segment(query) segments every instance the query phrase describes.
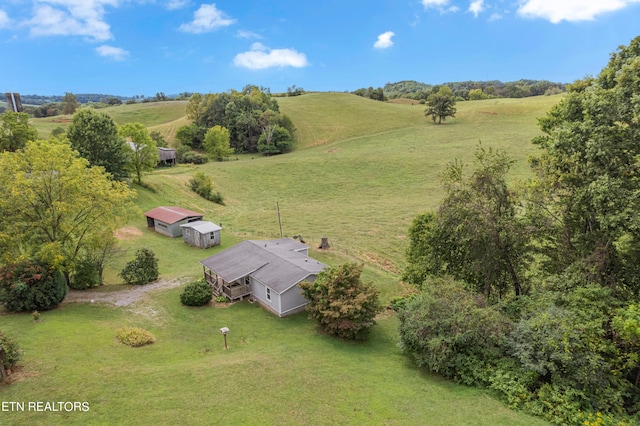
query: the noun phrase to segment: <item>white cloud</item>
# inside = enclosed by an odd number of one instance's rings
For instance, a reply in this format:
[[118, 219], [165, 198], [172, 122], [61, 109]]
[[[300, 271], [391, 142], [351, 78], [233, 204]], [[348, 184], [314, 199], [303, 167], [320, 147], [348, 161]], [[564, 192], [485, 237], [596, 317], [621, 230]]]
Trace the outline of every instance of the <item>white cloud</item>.
[[1, 10], [0, 11], [0, 28], [3, 28], [8, 26], [10, 22], [9, 16], [8, 15], [5, 11]]
[[421, 2], [426, 9], [431, 8], [442, 8], [448, 5], [450, 1], [451, 0], [421, 0]]
[[247, 39], [263, 39], [261, 38], [263, 37], [258, 34], [251, 31], [245, 30], [241, 30], [237, 31], [236, 35], [238, 38]]
[[116, 61], [121, 61], [125, 59], [129, 56], [129, 52], [121, 48], [111, 46], [107, 45], [101, 45], [95, 49], [98, 55], [112, 59]]
[[290, 67], [300, 68], [308, 65], [306, 55], [293, 49], [270, 49], [260, 43], [254, 43], [251, 47], [250, 51], [237, 54], [233, 61], [236, 66], [253, 70], [257, 70], [275, 67]]
[[395, 35], [393, 31], [388, 31], [384, 33], [383, 33], [378, 36], [377, 40], [374, 44], [374, 48], [379, 49], [385, 49], [390, 47], [394, 44], [392, 40], [390, 39]]
[[194, 20], [186, 24], [181, 25], [180, 28], [182, 31], [194, 33], [198, 34], [208, 32], [218, 28], [228, 26], [234, 24], [235, 20], [230, 18], [223, 12], [216, 8], [216, 4], [203, 4], [194, 14]]
[[564, 20], [572, 22], [588, 20], [592, 20], [598, 15], [603, 13], [616, 11], [626, 7], [633, 3], [638, 3], [640, 0], [561, 0], [525, 0], [521, 3], [517, 13], [521, 16], [527, 18], [541, 18], [546, 19], [553, 23], [558, 23]]
[[165, 4], [166, 9], [171, 10], [176, 10], [181, 9], [189, 5], [190, 4], [190, 0], [170, 0]]
[[492, 13], [489, 19], [490, 22], [499, 20], [503, 18], [503, 16], [499, 13], [495, 12], [497, 13]]
[[425, 9], [429, 9], [431, 8], [438, 9], [442, 13], [451, 12], [455, 12], [460, 9], [455, 5], [449, 6], [450, 0], [420, 0]]
[[474, 0], [470, 3], [468, 11], [474, 14], [474, 17], [478, 17], [479, 13], [480, 13], [485, 10], [484, 0]]
[[120, 0], [35, 0], [33, 17], [22, 24], [30, 28], [30, 34], [37, 36], [59, 35], [68, 36], [83, 36], [100, 41], [111, 39], [110, 25], [105, 22], [105, 6], [117, 7]]

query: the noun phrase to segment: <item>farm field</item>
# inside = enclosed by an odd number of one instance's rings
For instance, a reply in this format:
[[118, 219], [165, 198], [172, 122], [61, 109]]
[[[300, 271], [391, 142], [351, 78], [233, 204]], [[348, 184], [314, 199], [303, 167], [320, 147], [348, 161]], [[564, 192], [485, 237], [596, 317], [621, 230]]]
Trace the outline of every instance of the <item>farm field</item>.
[[[0, 314], [3, 330], [16, 338], [24, 350], [23, 368], [14, 384], [0, 386], [0, 401], [88, 401], [91, 408], [87, 413], [0, 413], [0, 424], [124, 424], [134, 418], [141, 424], [458, 424], [533, 425], [545, 422], [513, 411], [486, 392], [457, 385], [418, 370], [398, 347], [397, 319], [389, 311], [382, 314], [368, 342], [355, 345], [322, 335], [303, 313], [281, 320], [248, 303], [193, 309], [179, 304], [180, 287], [151, 293], [136, 304], [117, 308], [99, 303], [67, 303], [42, 315], [42, 322], [34, 323], [29, 314]], [[137, 210], [130, 213], [127, 226], [119, 235], [123, 253], [106, 272], [106, 285], [98, 291], [127, 291], [116, 274], [139, 247], [151, 248], [159, 258], [161, 279], [187, 281], [202, 273], [198, 261], [243, 240], [280, 237], [275, 203], [280, 206], [284, 236], [302, 235], [311, 246], [310, 255], [332, 266], [351, 260], [366, 263], [363, 278], [379, 287], [383, 303], [404, 290], [398, 276], [403, 269], [407, 230], [415, 215], [436, 207], [443, 196], [438, 177], [447, 162], [457, 158], [470, 164], [476, 146], [505, 149], [516, 162], [511, 175], [514, 180], [528, 177], [527, 157], [536, 151], [530, 140], [539, 134], [536, 120], [562, 98], [558, 96], [459, 102], [457, 117], [437, 127], [423, 115], [424, 105], [377, 102], [342, 93], [315, 93], [291, 98], [278, 98], [281, 111], [290, 116], [298, 130], [298, 148], [290, 154], [270, 157], [239, 155], [226, 162], [158, 169], [143, 179], [157, 191], [135, 186]], [[179, 239], [168, 239], [147, 229], [143, 212], [159, 205], [177, 205], [205, 213], [205, 219], [223, 224], [222, 246], [205, 250], [188, 247]], [[104, 109], [119, 123], [139, 121], [153, 129], [163, 128], [169, 133], [184, 123], [184, 103], [165, 102], [162, 111], [138, 111], [121, 106]], [[157, 343], [134, 350], [115, 342], [115, 329], [123, 325], [143, 326], [157, 337]], [[188, 179], [200, 170], [210, 176], [226, 202], [225, 207], [201, 199], [187, 188]], [[223, 350], [219, 327], [230, 327], [230, 350]], [[323, 235], [329, 238], [332, 248], [324, 253], [315, 248]], [[33, 121], [43, 137], [50, 123], [43, 119]]]

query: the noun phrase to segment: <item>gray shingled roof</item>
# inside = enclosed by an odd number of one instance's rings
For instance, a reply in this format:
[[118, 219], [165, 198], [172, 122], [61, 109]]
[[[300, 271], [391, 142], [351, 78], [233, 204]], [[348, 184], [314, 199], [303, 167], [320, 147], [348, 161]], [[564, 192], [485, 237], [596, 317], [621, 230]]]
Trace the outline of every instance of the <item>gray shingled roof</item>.
[[194, 229], [201, 234], [205, 234], [223, 229], [221, 227], [211, 222], [207, 221], [195, 221], [185, 224], [180, 224], [181, 228], [190, 228]]
[[310, 275], [319, 273], [328, 266], [307, 256], [303, 252], [307, 246], [290, 239], [286, 238], [275, 240], [247, 240], [199, 262], [229, 282], [234, 281], [245, 276], [250, 275], [280, 294]]

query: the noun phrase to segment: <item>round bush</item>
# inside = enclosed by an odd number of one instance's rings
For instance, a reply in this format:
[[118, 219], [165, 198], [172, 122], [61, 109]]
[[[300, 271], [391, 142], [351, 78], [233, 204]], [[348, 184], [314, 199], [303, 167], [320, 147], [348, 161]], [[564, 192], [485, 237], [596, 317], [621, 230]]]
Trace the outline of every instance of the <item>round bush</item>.
[[119, 274], [125, 283], [142, 285], [156, 280], [159, 276], [158, 265], [158, 261], [153, 251], [149, 249], [143, 248], [136, 251], [136, 258], [128, 262], [123, 270]]
[[66, 280], [60, 271], [47, 264], [33, 261], [27, 261], [5, 266], [0, 271], [0, 302], [9, 310], [14, 312], [29, 311], [45, 311], [55, 308], [66, 296], [68, 290]]
[[186, 286], [180, 296], [181, 303], [188, 306], [202, 306], [207, 304], [211, 301], [213, 296], [211, 286], [202, 279], [201, 280], [195, 281]]
[[153, 343], [155, 342], [155, 338], [151, 333], [146, 330], [136, 327], [121, 327], [116, 330], [116, 336], [119, 341], [124, 344], [133, 347], [138, 347]]

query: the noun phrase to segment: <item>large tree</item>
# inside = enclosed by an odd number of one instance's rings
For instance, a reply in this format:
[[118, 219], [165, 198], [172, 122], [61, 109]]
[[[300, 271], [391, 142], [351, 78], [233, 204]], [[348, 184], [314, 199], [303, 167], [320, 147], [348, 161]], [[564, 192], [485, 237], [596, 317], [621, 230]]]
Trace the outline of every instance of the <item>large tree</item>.
[[129, 177], [129, 168], [131, 151], [125, 142], [124, 138], [119, 135], [115, 121], [107, 114], [86, 107], [75, 114], [67, 132], [67, 137], [72, 148], [78, 151], [81, 157], [86, 158], [91, 166], [102, 166], [115, 180], [124, 180]]
[[120, 135], [126, 139], [132, 152], [129, 168], [135, 175], [137, 184], [142, 182], [142, 174], [146, 171], [150, 171], [157, 165], [159, 158], [155, 141], [151, 138], [147, 129], [143, 124], [137, 122], [133, 123], [128, 123], [121, 126], [118, 131]]
[[532, 181], [529, 210], [543, 236], [542, 245], [551, 265], [560, 270], [577, 263], [586, 264], [588, 278], [602, 284], [614, 286], [625, 286], [640, 292], [640, 252], [637, 248], [640, 241], [640, 148], [640, 99], [640, 37], [636, 37], [627, 47], [622, 47], [612, 55], [608, 64], [597, 77], [577, 81], [569, 87], [568, 95], [539, 122], [544, 135], [535, 140], [542, 150], [540, 155], [531, 162], [537, 177]]
[[512, 162], [503, 151], [487, 150], [479, 147], [476, 152], [476, 168], [470, 176], [465, 176], [461, 162], [450, 163], [441, 178], [446, 194], [437, 213], [428, 213], [417, 217], [410, 231], [410, 243], [407, 254], [408, 266], [404, 275], [405, 280], [420, 286], [428, 276], [440, 276], [448, 274], [471, 285], [489, 298], [494, 290], [501, 296], [510, 288], [517, 297], [526, 290], [525, 273], [530, 256], [530, 237], [526, 231], [524, 219], [517, 213], [517, 195], [506, 185], [506, 176]]
[[61, 103], [62, 107], [62, 114], [74, 114], [79, 106], [80, 105], [75, 95], [71, 93], [67, 92], [64, 97]]
[[100, 241], [109, 241], [102, 237], [111, 235], [124, 222], [134, 194], [123, 182], [112, 181], [102, 168], [90, 167], [86, 160], [78, 157], [68, 144], [56, 140], [29, 142], [24, 150], [15, 153], [7, 152], [0, 154], [0, 180], [5, 183], [0, 187], [0, 247], [4, 262], [11, 263], [24, 257], [39, 259], [63, 270], [68, 280], [78, 258], [95, 256], [101, 248]]
[[7, 110], [0, 116], [0, 151], [15, 151], [24, 147], [28, 141], [35, 141], [38, 137], [37, 130], [28, 123], [29, 117], [27, 113], [19, 113]]
[[427, 105], [428, 107], [425, 111], [425, 115], [430, 116], [435, 124], [437, 118], [437, 124], [441, 124], [447, 117], [455, 117], [456, 110], [455, 106], [456, 102], [455, 97], [451, 89], [447, 86], [441, 86], [437, 92], [433, 93], [427, 97]]

